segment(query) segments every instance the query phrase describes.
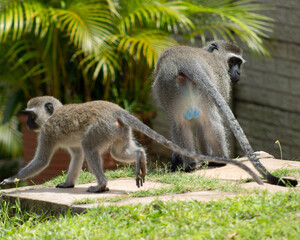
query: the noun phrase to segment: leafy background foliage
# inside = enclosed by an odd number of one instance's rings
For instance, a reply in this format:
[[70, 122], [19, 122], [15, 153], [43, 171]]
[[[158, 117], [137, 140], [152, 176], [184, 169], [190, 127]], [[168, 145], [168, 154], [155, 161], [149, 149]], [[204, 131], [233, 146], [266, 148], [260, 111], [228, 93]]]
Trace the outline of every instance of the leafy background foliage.
[[[151, 73], [160, 52], [167, 47], [177, 44], [176, 38], [177, 34], [184, 36], [185, 43], [199, 38], [204, 44], [207, 34], [215, 38], [221, 38], [234, 40], [239, 39], [251, 50], [259, 54], [268, 55], [262, 41], [271, 31], [271, 20], [257, 13], [266, 7], [261, 5], [255, 4], [248, 0], [238, 1], [221, 0], [203, 1], [127, 0], [121, 1], [115, 0], [0, 0], [0, 80], [0, 102], [4, 123], [10, 120], [25, 104], [32, 97], [39, 95], [52, 95], [60, 99], [64, 102], [76, 102], [89, 101], [93, 99], [104, 99], [116, 102], [130, 111], [147, 111], [152, 108], [149, 102], [151, 83]], [[2, 140], [0, 140], [0, 151], [6, 151]], [[6, 140], [10, 139], [7, 134]]]

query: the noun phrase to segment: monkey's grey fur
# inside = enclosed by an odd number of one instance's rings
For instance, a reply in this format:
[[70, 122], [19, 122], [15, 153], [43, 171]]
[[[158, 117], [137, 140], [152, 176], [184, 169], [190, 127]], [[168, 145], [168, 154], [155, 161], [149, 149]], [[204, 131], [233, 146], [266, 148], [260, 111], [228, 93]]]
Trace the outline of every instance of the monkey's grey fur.
[[[203, 49], [184, 46], [177, 46], [171, 47], [163, 51], [158, 60], [154, 74], [153, 92], [159, 104], [166, 114], [170, 122], [171, 136], [171, 140], [182, 148], [205, 155], [209, 155], [228, 158], [229, 152], [223, 120], [221, 114], [224, 116], [238, 141], [254, 166], [262, 176], [266, 178], [269, 183], [282, 185], [286, 184], [282, 180], [270, 174], [257, 158], [239, 124], [235, 118], [227, 103], [229, 102], [231, 93], [231, 83], [237, 83], [240, 79], [240, 68], [244, 61], [242, 57], [242, 50], [236, 45], [230, 42], [220, 40], [216, 40], [207, 44]], [[172, 170], [175, 171], [178, 166], [183, 167], [187, 171], [193, 170], [197, 162], [195, 159], [173, 153], [171, 161]], [[291, 185], [297, 185], [297, 181], [284, 179], [289, 181]]]
[[[33, 121], [40, 124], [28, 124], [28, 126], [35, 126], [34, 130], [39, 131], [37, 150], [33, 160], [16, 175], [7, 179], [3, 180], [1, 184], [12, 183], [15, 178], [22, 180], [29, 178], [39, 173], [46, 168], [50, 161], [52, 155], [58, 147], [68, 148], [72, 157], [68, 171], [66, 182], [56, 186], [62, 188], [74, 187], [77, 178], [85, 156], [90, 170], [95, 174], [97, 181], [97, 186], [88, 188], [89, 192], [102, 192], [108, 190], [106, 187], [107, 179], [104, 174], [101, 155], [103, 152], [110, 148], [111, 155], [118, 161], [129, 162], [127, 163], [136, 161], [136, 183], [138, 187], [143, 184], [146, 171], [146, 157], [144, 149], [136, 145], [133, 139], [131, 129], [139, 131], [145, 134], [154, 140], [168, 148], [182, 155], [200, 160], [224, 163], [231, 163], [247, 171], [259, 184], [263, 184], [259, 177], [245, 165], [239, 162], [230, 159], [198, 155], [181, 148], [152, 130], [132, 115], [117, 105], [106, 101], [96, 101], [79, 104], [71, 104], [62, 106], [56, 98], [44, 96], [31, 99], [28, 103], [27, 111], [29, 115], [28, 121]], [[51, 109], [51, 105], [55, 107]]]

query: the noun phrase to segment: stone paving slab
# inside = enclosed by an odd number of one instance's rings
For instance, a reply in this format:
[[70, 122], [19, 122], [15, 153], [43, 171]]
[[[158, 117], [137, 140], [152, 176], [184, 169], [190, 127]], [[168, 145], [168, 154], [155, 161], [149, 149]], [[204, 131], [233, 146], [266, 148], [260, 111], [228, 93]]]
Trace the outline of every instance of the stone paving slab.
[[[32, 209], [38, 212], [42, 212], [48, 210], [64, 212], [71, 208], [75, 212], [80, 213], [86, 211], [86, 209], [94, 208], [98, 206], [104, 206], [115, 205], [122, 206], [126, 205], [147, 204], [155, 200], [168, 201], [187, 201], [191, 200], [204, 201], [206, 202], [220, 199], [228, 197], [233, 197], [237, 195], [236, 193], [231, 193], [212, 191], [198, 191], [179, 194], [164, 195], [158, 196], [142, 197], [126, 198], [126, 194], [143, 190], [156, 189], [169, 185], [151, 181], [146, 181], [143, 187], [137, 188], [134, 184], [134, 180], [128, 179], [120, 179], [116, 180], [108, 181], [109, 192], [95, 194], [87, 192], [87, 188], [94, 184], [83, 184], [75, 186], [75, 188], [63, 189], [51, 187], [44, 187], [40, 185], [34, 186], [15, 188], [1, 191], [5, 200], [12, 200], [19, 198], [23, 208], [26, 209]], [[98, 203], [84, 204], [80, 204], [76, 203], [77, 200], [81, 200], [85, 201], [87, 199], [96, 200]], [[115, 202], [107, 200], [117, 197], [125, 197], [125, 199]]]
[[128, 205], [143, 204], [147, 204], [152, 202], [156, 200], [167, 201], [191, 201], [191, 200], [207, 202], [222, 199], [228, 197], [233, 197], [237, 195], [236, 193], [221, 192], [213, 191], [196, 191], [194, 192], [190, 192], [179, 194], [164, 195], [158, 196], [154, 196], [139, 198], [132, 198], [119, 201], [114, 204], [121, 205]]
[[[169, 185], [151, 181], [146, 181], [143, 187], [139, 188], [136, 187], [134, 178], [127, 178], [108, 181], [109, 191], [101, 194], [90, 193], [86, 191], [89, 186], [95, 185], [95, 183], [76, 185], [75, 188], [63, 189], [51, 187], [47, 187], [40, 185], [8, 189], [0, 191], [0, 195], [5, 200], [12, 200], [19, 198], [23, 208], [35, 210], [36, 212], [48, 210], [59, 212], [64, 212], [70, 209], [78, 213], [83, 212], [87, 209], [99, 206], [118, 205], [126, 205], [145, 204], [150, 203], [155, 200], [170, 201], [186, 201], [190, 200], [203, 201], [207, 201], [216, 200], [228, 197], [234, 197], [238, 193], [234, 193], [211, 191], [198, 191], [178, 194], [145, 197], [125, 198], [130, 193], [143, 190], [156, 189]], [[224, 179], [222, 180], [238, 182], [238, 180], [251, 178], [246, 172], [235, 166], [227, 165], [227, 166], [211, 169], [199, 170], [191, 174], [213, 178]], [[285, 168], [300, 169], [300, 162], [282, 160], [274, 159], [274, 157], [264, 152], [259, 152], [258, 156], [267, 169], [271, 171], [277, 169]], [[291, 189], [284, 187], [269, 184], [259, 185], [254, 182], [249, 182], [238, 185], [242, 188], [246, 188], [252, 191], [256, 189], [261, 190], [266, 190], [267, 192], [288, 191], [300, 190], [299, 183], [296, 188]], [[79, 204], [75, 201], [81, 200], [85, 201], [87, 199], [94, 199], [98, 203], [88, 204]], [[247, 158], [240, 158], [239, 161], [241, 161], [250, 167], [253, 168]], [[121, 196], [121, 200], [115, 202], [107, 200]]]
[[[264, 185], [260, 185], [255, 182], [246, 182], [248, 183], [243, 183], [238, 186], [245, 189], [254, 190], [266, 190], [266, 191], [271, 193], [280, 192], [288, 192], [293, 190], [291, 189], [283, 186], [279, 186], [265, 183]], [[292, 189], [300, 190], [299, 184], [296, 188], [294, 188]]]
[[[24, 206], [28, 209], [35, 208], [49, 209], [57, 210], [57, 207], [61, 206], [63, 210], [69, 208], [73, 208], [74, 203], [78, 200], [88, 199], [111, 198], [127, 195], [129, 193], [140, 191], [142, 190], [157, 189], [168, 185], [162, 183], [150, 181], [146, 181], [143, 185], [143, 187], [137, 188], [135, 184], [135, 179], [120, 179], [108, 181], [107, 187], [109, 188], [109, 191], [102, 193], [93, 193], [87, 192], [88, 187], [95, 185], [95, 183], [92, 183], [77, 185], [73, 188], [64, 188], [46, 187], [41, 185], [8, 189], [0, 191], [3, 195], [3, 199], [14, 199], [18, 197]], [[80, 206], [75, 206], [74, 210], [82, 211]]]

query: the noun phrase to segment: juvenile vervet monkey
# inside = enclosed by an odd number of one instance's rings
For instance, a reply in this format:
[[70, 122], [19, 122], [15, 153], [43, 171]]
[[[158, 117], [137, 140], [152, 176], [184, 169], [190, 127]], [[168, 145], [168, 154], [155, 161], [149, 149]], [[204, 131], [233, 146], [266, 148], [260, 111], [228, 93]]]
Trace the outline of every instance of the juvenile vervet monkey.
[[[237, 121], [228, 105], [231, 93], [231, 83], [235, 84], [240, 80], [241, 70], [241, 65], [245, 62], [242, 56], [242, 50], [236, 45], [230, 42], [220, 40], [216, 40], [208, 43], [204, 48], [195, 48], [187, 46], [176, 46], [168, 48], [162, 52], [158, 59], [154, 74], [153, 93], [160, 106], [166, 114], [170, 124], [171, 140], [182, 148], [205, 155], [215, 156], [229, 158], [228, 139], [227, 141], [222, 115], [224, 116], [238, 141], [254, 166], [259, 172], [269, 183], [282, 185], [286, 184], [282, 180], [269, 173], [259, 160], [252, 149], [241, 127]], [[179, 154], [174, 152], [171, 159], [171, 168], [174, 172], [178, 167], [183, 167], [186, 171], [190, 171], [196, 168], [196, 160]], [[289, 180], [292, 185], [297, 185], [297, 181]]]
[[136, 185], [139, 187], [143, 184], [146, 172], [146, 154], [142, 147], [137, 146], [132, 136], [132, 129], [141, 132], [166, 147], [180, 154], [194, 159], [224, 163], [231, 163], [247, 171], [259, 184], [263, 184], [260, 178], [251, 170], [243, 164], [234, 160], [218, 157], [202, 156], [181, 148], [157, 133], [145, 125], [135, 117], [117, 105], [106, 101], [95, 101], [79, 104], [74, 104], [62, 105], [57, 99], [47, 96], [33, 98], [28, 102], [26, 111], [29, 117], [27, 123], [30, 129], [39, 132], [38, 139], [38, 146], [33, 160], [13, 177], [3, 180], [1, 184], [13, 183], [15, 178], [22, 180], [29, 178], [39, 173], [48, 166], [52, 155], [59, 147], [68, 149], [72, 157], [68, 171], [66, 181], [57, 185], [60, 188], [73, 188], [81, 168], [84, 156], [90, 169], [96, 177], [97, 181], [97, 186], [89, 187], [88, 192], [102, 192], [108, 190], [106, 186], [107, 182], [102, 166], [102, 161], [101, 154], [109, 149], [112, 157], [118, 161], [130, 163], [136, 161]]

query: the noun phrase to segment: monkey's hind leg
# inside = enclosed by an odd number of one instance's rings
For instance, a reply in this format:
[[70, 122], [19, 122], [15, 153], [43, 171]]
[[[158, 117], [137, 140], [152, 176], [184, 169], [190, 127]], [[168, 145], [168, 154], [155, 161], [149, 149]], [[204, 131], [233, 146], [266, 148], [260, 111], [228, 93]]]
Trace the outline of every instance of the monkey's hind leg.
[[[195, 145], [194, 143], [192, 130], [189, 121], [186, 121], [185, 124], [181, 123], [172, 123], [171, 126], [171, 140], [179, 146], [192, 152], [195, 152]], [[193, 171], [196, 167], [196, 160], [194, 159], [183, 156], [175, 152], [173, 152], [170, 164], [171, 171], [174, 172], [178, 170], [184, 170], [185, 172], [189, 172]]]
[[111, 153], [112, 157], [118, 161], [122, 162], [131, 163], [135, 161], [136, 163], [136, 184], [138, 188], [143, 185], [145, 181], [146, 169], [146, 155], [144, 150], [142, 147], [138, 147], [134, 141], [131, 136], [131, 131], [128, 127], [127, 129], [124, 125], [123, 129], [122, 134], [118, 140], [114, 142], [113, 146], [111, 148]]
[[82, 141], [82, 148], [89, 168], [95, 176], [97, 180], [97, 186], [93, 186], [89, 187], [87, 191], [90, 192], [97, 193], [104, 192], [110, 190], [106, 187], [107, 183], [107, 179], [104, 173], [103, 166], [103, 160], [101, 156], [107, 149], [111, 143], [105, 133], [96, 127], [92, 127], [88, 132]]
[[71, 155], [71, 161], [68, 169], [67, 178], [65, 182], [64, 183], [60, 183], [55, 187], [60, 188], [73, 188], [80, 173], [81, 167], [82, 169], [83, 159], [84, 161], [83, 153], [81, 148], [70, 148], [69, 151]]

